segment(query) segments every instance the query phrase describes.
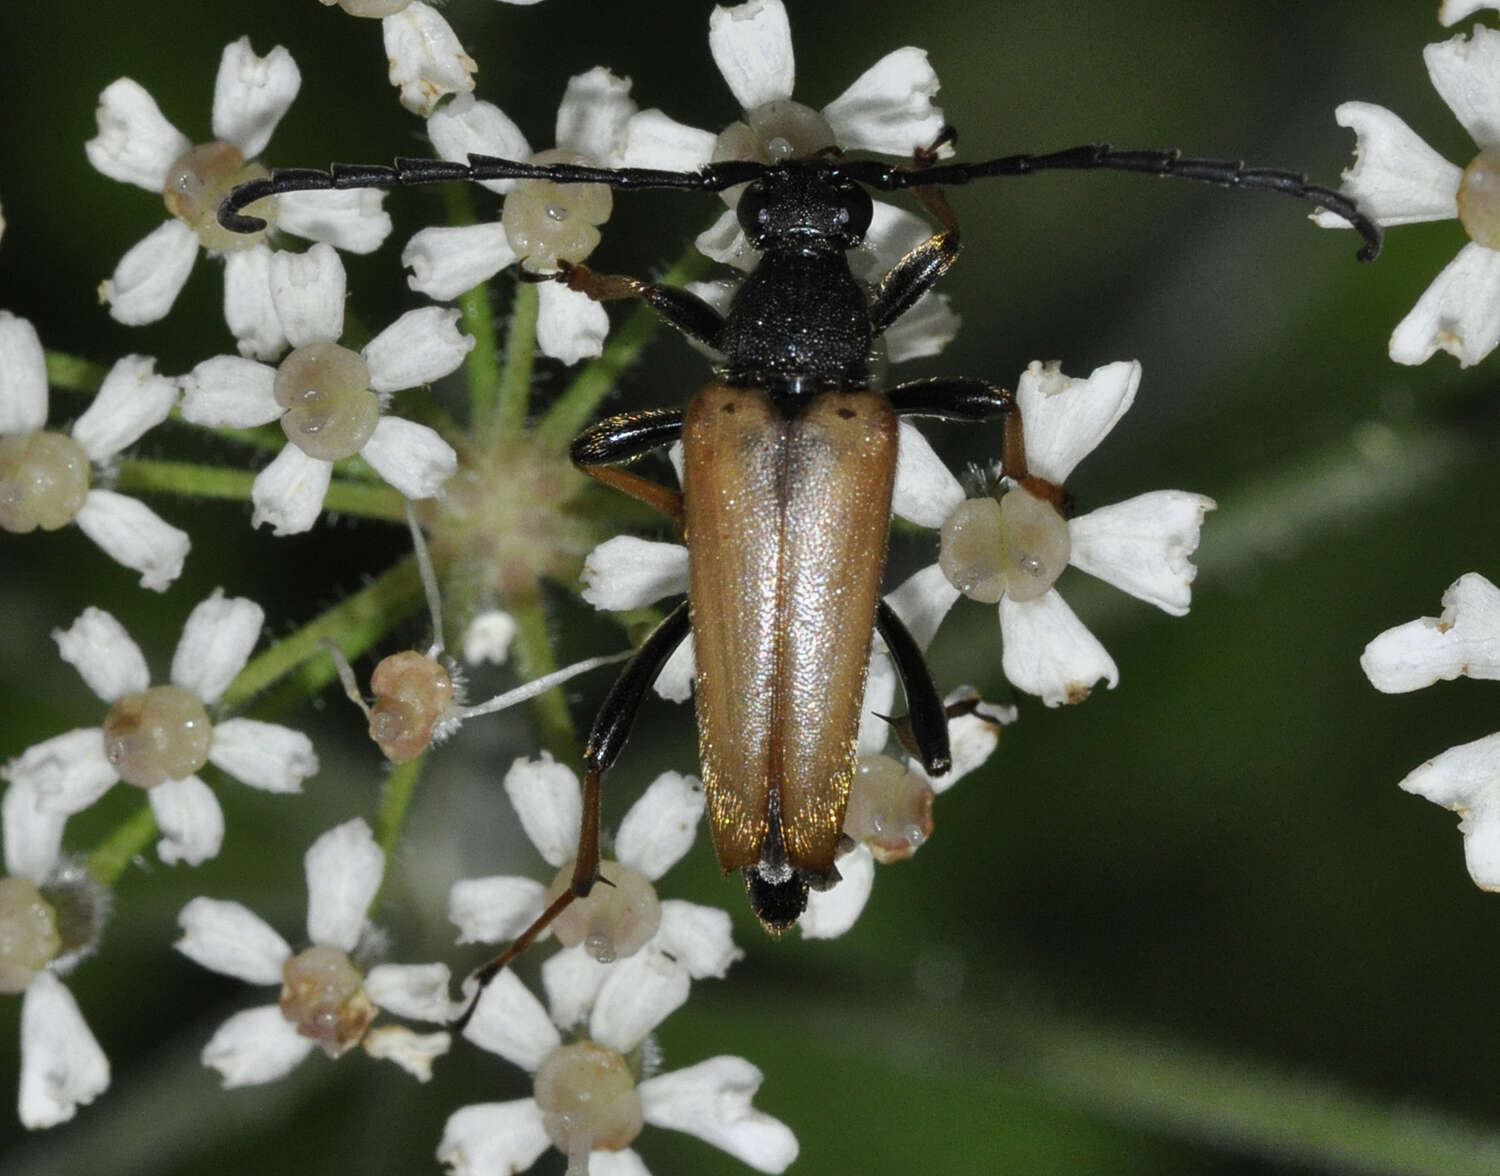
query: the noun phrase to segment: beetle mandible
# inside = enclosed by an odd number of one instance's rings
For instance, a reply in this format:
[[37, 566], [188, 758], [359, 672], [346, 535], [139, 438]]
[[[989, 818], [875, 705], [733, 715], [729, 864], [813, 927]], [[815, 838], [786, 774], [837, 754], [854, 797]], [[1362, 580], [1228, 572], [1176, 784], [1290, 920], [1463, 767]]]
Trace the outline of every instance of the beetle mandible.
[[[933, 776], [949, 769], [948, 714], [915, 640], [880, 595], [897, 453], [897, 419], [905, 415], [1002, 424], [1005, 475], [1064, 511], [1064, 488], [1028, 474], [1014, 394], [981, 378], [935, 378], [876, 388], [869, 361], [873, 343], [949, 269], [959, 253], [959, 227], [941, 188], [984, 179], [1059, 170], [1117, 170], [1277, 192], [1315, 203], [1347, 219], [1363, 236], [1362, 261], [1378, 255], [1381, 231], [1351, 200], [1298, 174], [1158, 150], [1117, 150], [1104, 143], [970, 163], [937, 163], [937, 151], [954, 137], [949, 129], [905, 166], [844, 158], [833, 150], [771, 163], [731, 160], [690, 172], [521, 162], [471, 154], [467, 163], [398, 158], [393, 165], [334, 165], [328, 170], [284, 169], [235, 189], [219, 212], [224, 228], [248, 233], [264, 225], [240, 210], [267, 196], [296, 191], [514, 179], [719, 192], [743, 184], [737, 219], [758, 258], [724, 315], [687, 290], [569, 265], [535, 280], [562, 282], [598, 301], [640, 298], [665, 321], [722, 356], [711, 381], [686, 406], [613, 416], [585, 430], [571, 445], [572, 462], [591, 476], [664, 512], [683, 536], [689, 551], [690, 593], [650, 634], [610, 688], [586, 742], [582, 825], [572, 882], [507, 949], [474, 974], [480, 989], [599, 880], [601, 780], [623, 747], [639, 705], [673, 651], [693, 632], [701, 765], [713, 840], [721, 868], [741, 872], [752, 910], [773, 934], [797, 922], [812, 890], [832, 886], [855, 759], [856, 730], [873, 634], [885, 641], [908, 699], [906, 726], [923, 768]], [[869, 190], [911, 190], [938, 226], [869, 290], [853, 277], [846, 254], [861, 243], [873, 215]], [[623, 468], [636, 459], [681, 440], [684, 473], [680, 492]]]

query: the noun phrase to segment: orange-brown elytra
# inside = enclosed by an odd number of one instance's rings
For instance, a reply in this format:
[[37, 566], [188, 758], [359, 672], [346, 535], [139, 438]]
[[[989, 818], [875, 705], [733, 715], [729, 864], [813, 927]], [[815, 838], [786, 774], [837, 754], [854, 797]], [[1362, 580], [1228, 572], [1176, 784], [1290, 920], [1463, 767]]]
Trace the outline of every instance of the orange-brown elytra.
[[[538, 280], [558, 280], [598, 301], [640, 298], [667, 322], [721, 355], [714, 378], [686, 407], [623, 414], [593, 425], [574, 441], [570, 456], [586, 473], [666, 513], [687, 541], [690, 595], [655, 628], [610, 689], [585, 746], [583, 819], [572, 883], [503, 953], [474, 974], [481, 988], [598, 880], [600, 781], [623, 747], [639, 704], [671, 654], [693, 632], [701, 760], [714, 843], [722, 867], [742, 873], [752, 909], [773, 932], [793, 924], [805, 907], [809, 889], [832, 885], [855, 753], [858, 713], [872, 638], [877, 632], [890, 652], [908, 700], [904, 729], [930, 775], [948, 768], [946, 712], [916, 644], [879, 595], [896, 459], [896, 420], [904, 415], [975, 421], [1003, 418], [1005, 474], [1028, 477], [1012, 394], [982, 379], [934, 379], [875, 389], [868, 361], [873, 343], [940, 278], [958, 255], [958, 227], [939, 188], [1048, 170], [1119, 170], [1277, 192], [1313, 202], [1349, 220], [1364, 237], [1361, 259], [1376, 256], [1381, 232], [1349, 199], [1293, 173], [1157, 150], [1118, 151], [1100, 143], [1042, 155], [1014, 155], [976, 163], [936, 164], [935, 143], [903, 168], [824, 152], [774, 163], [729, 160], [689, 172], [535, 163], [471, 156], [467, 164], [436, 160], [279, 171], [236, 188], [219, 213], [225, 228], [252, 233], [263, 225], [239, 210], [266, 196], [292, 191], [516, 179], [714, 192], [746, 184], [736, 209], [740, 226], [759, 258], [723, 315], [687, 290], [566, 265]], [[872, 218], [868, 190], [912, 189], [939, 227], [869, 290], [852, 276], [846, 253], [860, 244]], [[680, 492], [621, 467], [681, 439], [685, 450]]]

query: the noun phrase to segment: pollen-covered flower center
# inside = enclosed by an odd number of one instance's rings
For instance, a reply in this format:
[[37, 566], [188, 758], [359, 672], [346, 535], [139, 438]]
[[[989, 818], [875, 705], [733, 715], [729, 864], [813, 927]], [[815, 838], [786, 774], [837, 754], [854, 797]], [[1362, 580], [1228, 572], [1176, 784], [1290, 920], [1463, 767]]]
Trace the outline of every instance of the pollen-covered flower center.
[[[552, 924], [553, 933], [566, 948], [583, 945], [586, 952], [598, 962], [607, 963], [633, 955], [656, 933], [660, 920], [660, 905], [653, 886], [639, 873], [612, 861], [601, 861], [600, 878], [587, 898], [575, 900]], [[562, 867], [548, 890], [545, 902], [550, 903], [571, 885], [574, 863], [570, 861]]]
[[860, 756], [852, 783], [843, 831], [853, 839], [866, 844], [878, 862], [887, 863], [910, 858], [932, 833], [933, 790], [926, 780], [888, 755]]
[[36, 432], [27, 434], [0, 437], [0, 528], [13, 533], [26, 533], [38, 528], [54, 531], [70, 522], [81, 508], [88, 491], [91, 473], [89, 459], [80, 445], [69, 436], [54, 432]]
[[62, 945], [55, 909], [42, 896], [34, 884], [22, 877], [8, 876], [0, 880], [0, 993], [13, 994], [24, 991], [36, 975], [59, 955]]
[[1457, 207], [1459, 220], [1472, 240], [1491, 249], [1500, 250], [1500, 146], [1491, 146], [1482, 150], [1463, 171], [1457, 193]]
[[200, 700], [177, 686], [165, 685], [122, 697], [111, 706], [103, 725], [104, 753], [123, 781], [146, 789], [168, 781], [185, 779], [206, 763], [212, 742], [212, 725]]
[[950, 515], [941, 528], [939, 564], [950, 583], [969, 598], [986, 603], [996, 603], [1004, 595], [1017, 602], [1036, 600], [1051, 588], [1068, 563], [1072, 548], [1066, 522], [1051, 504], [1021, 489], [1012, 489], [999, 500], [988, 496], [964, 501]]
[[233, 233], [218, 224], [218, 208], [234, 187], [247, 181], [267, 178], [269, 174], [264, 166], [256, 162], [246, 164], [240, 150], [232, 144], [219, 140], [194, 146], [177, 158], [169, 167], [163, 193], [166, 209], [192, 228], [203, 247], [220, 252], [243, 250], [261, 242], [274, 222], [278, 209], [277, 197], [267, 197], [245, 207], [242, 213], [266, 220], [267, 228], [252, 234]]
[[[819, 111], [790, 99], [777, 99], [747, 111], [743, 120], [732, 123], [717, 137], [711, 156], [713, 162], [736, 160], [775, 163], [811, 156], [836, 146], [836, 139], [830, 123]], [[721, 193], [729, 207], [735, 207], [746, 185], [738, 185]]]
[[[612, 210], [612, 192], [606, 184], [561, 184], [540, 180], [522, 180], [506, 198], [500, 219], [510, 245], [527, 269], [540, 272], [556, 269], [558, 262], [581, 263], [597, 247], [601, 236], [596, 226], [607, 221]], [[557, 148], [534, 155], [531, 162], [542, 164], [588, 164], [586, 158]]]
[[331, 946], [315, 945], [289, 959], [283, 967], [283, 985], [279, 1003], [282, 1013], [295, 1027], [299, 1034], [312, 1040], [330, 1057], [335, 1058], [360, 1041], [377, 1010], [363, 989], [363, 976], [343, 951]]
[[372, 436], [380, 418], [379, 398], [370, 388], [369, 370], [362, 356], [331, 341], [317, 341], [296, 348], [281, 361], [275, 377], [274, 392], [276, 402], [286, 410], [280, 419], [285, 436], [311, 458], [335, 462], [358, 452]]
[[326, 5], [336, 4], [345, 12], [352, 16], [370, 18], [382, 18], [402, 11], [409, 6], [412, 0], [321, 0]]
[[623, 1055], [586, 1039], [557, 1049], [543, 1061], [534, 1078], [534, 1097], [543, 1115], [544, 1128], [554, 1145], [569, 1156], [569, 1176], [587, 1171], [587, 1157], [591, 1150], [620, 1150], [630, 1145], [639, 1134], [644, 1124], [641, 1100], [631, 1068]]
[[406, 651], [386, 657], [378, 664], [370, 682], [376, 700], [369, 713], [369, 734], [389, 760], [395, 763], [405, 763], [417, 757], [431, 742], [434, 727], [452, 705], [454, 691], [450, 676], [439, 662], [415, 651]]

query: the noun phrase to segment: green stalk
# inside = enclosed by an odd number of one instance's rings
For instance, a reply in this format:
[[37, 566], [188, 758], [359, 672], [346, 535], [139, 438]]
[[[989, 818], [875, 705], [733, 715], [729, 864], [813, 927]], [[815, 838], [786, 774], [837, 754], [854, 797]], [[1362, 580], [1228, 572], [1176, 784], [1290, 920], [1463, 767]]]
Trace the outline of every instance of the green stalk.
[[501, 375], [498, 404], [493, 418], [487, 423], [479, 422], [484, 429], [489, 447], [518, 435], [524, 426], [529, 407], [529, 400], [536, 355], [536, 330], [539, 294], [535, 284], [518, 280], [515, 284], [512, 313], [507, 332], [503, 369]]
[[44, 351], [47, 383], [51, 389], [79, 392], [96, 392], [101, 385], [106, 374], [106, 368], [81, 357], [48, 349]]
[[[546, 617], [538, 593], [533, 592], [525, 597], [507, 601], [507, 607], [518, 625], [512, 645], [518, 679], [530, 682], [556, 670], [558, 665], [547, 629]], [[540, 728], [541, 742], [559, 760], [578, 770], [582, 768], [577, 732], [561, 689], [553, 689], [533, 699], [532, 706]]]
[[[471, 425], [478, 428], [493, 418], [499, 396], [500, 374], [494, 315], [488, 283], [482, 282], [457, 298], [462, 329], [474, 338], [475, 345], [466, 358], [464, 368], [471, 412]], [[473, 225], [476, 220], [471, 191], [466, 185], [452, 184], [443, 186], [442, 196], [447, 220], [453, 226]]]
[[[199, 498], [249, 501], [255, 474], [249, 471], [193, 463], [126, 458], [120, 463], [117, 486], [121, 491], [170, 493]], [[388, 485], [334, 480], [330, 485], [325, 500], [325, 509], [345, 514], [400, 522], [404, 519], [404, 501], [400, 493]]]
[[[392, 766], [385, 776], [376, 812], [374, 833], [377, 843], [385, 854], [387, 862], [391, 860], [404, 828], [404, 824], [426, 757], [426, 751], [407, 763]], [[372, 899], [370, 907], [372, 914], [378, 906], [385, 879], [383, 876], [381, 885]], [[390, 875], [388, 868], [385, 877]]]
[[118, 882], [127, 866], [146, 849], [159, 830], [149, 804], [144, 804], [124, 821], [91, 851], [86, 860], [87, 871], [94, 881], [105, 887], [112, 887]]

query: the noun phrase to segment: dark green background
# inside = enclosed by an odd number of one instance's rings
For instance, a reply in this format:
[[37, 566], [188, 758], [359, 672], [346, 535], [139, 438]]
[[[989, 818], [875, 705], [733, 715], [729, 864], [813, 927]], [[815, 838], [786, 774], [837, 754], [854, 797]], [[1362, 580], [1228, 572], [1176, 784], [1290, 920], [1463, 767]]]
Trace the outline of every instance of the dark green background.
[[[1388, 332], [1464, 239], [1453, 223], [1397, 231], [1377, 266], [1356, 265], [1354, 236], [1314, 230], [1294, 202], [1132, 177], [1060, 175], [953, 192], [966, 255], [944, 284], [967, 326], [944, 355], [913, 370], [1013, 380], [1031, 358], [1060, 358], [1070, 374], [1132, 356], [1146, 368], [1138, 405], [1071, 482], [1083, 509], [1169, 485], [1214, 495], [1192, 615], [1177, 621], [1068, 575], [1060, 586], [1116, 656], [1122, 684], [1074, 709], [1050, 711], [1029, 699], [989, 769], [939, 800], [937, 834], [913, 864], [881, 871], [871, 907], [852, 934], [835, 943], [767, 942], [701, 842], [664, 889], [731, 907], [747, 957], [725, 982], [705, 982], [659, 1035], [670, 1068], [721, 1052], [746, 1053], [768, 1076], [757, 1104], [791, 1123], [804, 1147], [795, 1172], [1252, 1173], [1317, 1171], [1303, 1152], [1238, 1141], [1230, 1128], [1193, 1126], [1211, 1085], [1148, 1112], [1150, 1050], [1209, 1049], [1222, 1076], [1271, 1073], [1358, 1090], [1397, 1119], [1417, 1107], [1500, 1120], [1494, 1028], [1500, 1015], [1500, 902], [1469, 884], [1452, 816], [1398, 791], [1396, 780], [1429, 755], [1500, 728], [1500, 687], [1462, 681], [1398, 699], [1375, 694], [1356, 666], [1362, 645], [1386, 626], [1437, 610], [1441, 591], [1465, 570], [1500, 574], [1491, 464], [1499, 357], [1465, 374], [1446, 355], [1410, 370], [1385, 358]], [[1419, 49], [1445, 36], [1428, 4], [1101, 0], [1068, 4], [794, 4], [799, 98], [822, 105], [886, 50], [914, 42], [929, 50], [966, 157], [1112, 140], [1306, 169], [1333, 184], [1353, 145], [1332, 107], [1352, 97], [1391, 105], [1448, 158], [1467, 163], [1473, 146], [1429, 87]], [[169, 949], [179, 906], [195, 893], [243, 900], [296, 941], [304, 915], [301, 852], [329, 824], [370, 811], [381, 771], [345, 703], [334, 696], [296, 720], [318, 730], [326, 768], [299, 800], [228, 791], [225, 853], [197, 871], [146, 862], [126, 875], [102, 952], [68, 981], [115, 1067], [115, 1087], [71, 1125], [31, 1138], [0, 1115], [4, 1173], [427, 1172], [445, 1116], [459, 1105], [525, 1093], [513, 1067], [461, 1045], [426, 1088], [364, 1058], [310, 1059], [287, 1082], [224, 1094], [195, 1055], [225, 1015], [270, 997], [205, 973]], [[93, 287], [162, 215], [156, 199], [97, 175], [83, 159], [98, 91], [120, 74], [137, 78], [189, 136], [204, 138], [219, 48], [246, 32], [259, 52], [284, 43], [303, 67], [303, 90], [265, 158], [278, 165], [423, 154], [421, 129], [386, 85], [378, 28], [306, 0], [240, 6], [72, 3], [10, 6], [0, 36], [1, 306], [35, 320], [46, 344], [103, 360], [147, 350], [174, 374], [229, 346], [219, 314], [220, 274], [202, 262], [172, 317], [143, 331], [115, 325], [95, 302]], [[163, 597], [146, 594], [74, 532], [5, 540], [0, 557], [0, 758], [98, 716], [98, 705], [47, 637], [90, 603], [117, 610], [163, 672], [184, 613], [216, 584], [266, 603], [271, 633], [288, 632], [404, 550], [399, 529], [345, 525], [288, 541], [250, 532], [243, 507], [164, 502], [162, 512], [195, 535], [186, 576]], [[705, 50], [707, 4], [453, 1], [445, 10], [481, 67], [478, 86], [546, 147], [565, 77], [602, 62], [635, 79], [635, 98], [695, 125], [720, 127], [737, 113]], [[497, 779], [527, 738], [521, 717], [477, 723], [432, 759], [388, 892], [397, 959], [469, 964], [479, 953], [449, 948], [443, 898], [455, 877], [533, 868]], [[642, 272], [675, 256], [713, 210], [696, 196], [620, 196], [600, 264]], [[392, 196], [397, 229], [382, 255], [349, 263], [352, 297], [373, 322], [414, 303], [394, 258], [410, 232], [440, 215], [431, 193]], [[962, 604], [933, 647], [937, 679], [1003, 693], [993, 611]], [[690, 713], [653, 703], [618, 773], [612, 814], [659, 768], [694, 764]], [[630, 376], [622, 403], [679, 403], [705, 374], [700, 358], [664, 337]], [[1386, 427], [1440, 435], [1421, 455], [1406, 445], [1350, 500], [1320, 476]], [[639, 1148], [656, 1173], [747, 1170], [699, 1143], [648, 1130]], [[555, 625], [566, 657], [598, 653], [609, 632], [560, 596]], [[121, 789], [68, 836], [84, 849], [136, 802]], [[0, 1091], [14, 1087], [15, 1016], [0, 1018]], [[926, 539], [897, 541], [893, 575], [932, 558]], [[1269, 1117], [1304, 1107], [1313, 1097], [1277, 1087]], [[949, 457], [979, 459], [983, 448], [932, 430]], [[574, 696], [584, 723], [602, 687], [592, 680]], [[79, 410], [55, 397], [54, 421]]]

